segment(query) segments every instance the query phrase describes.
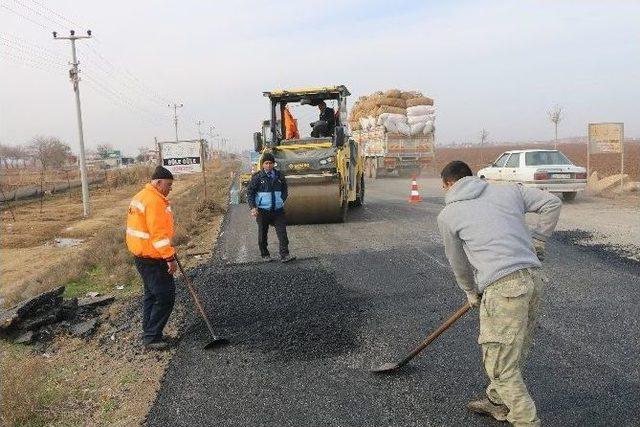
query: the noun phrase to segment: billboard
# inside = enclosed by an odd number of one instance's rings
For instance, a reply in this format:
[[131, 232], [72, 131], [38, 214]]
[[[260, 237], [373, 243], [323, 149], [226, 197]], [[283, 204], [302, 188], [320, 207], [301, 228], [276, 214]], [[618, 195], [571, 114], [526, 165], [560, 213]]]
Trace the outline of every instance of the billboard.
[[623, 123], [588, 123], [589, 152], [592, 154], [605, 153], [622, 153], [623, 149], [624, 128]]
[[162, 165], [174, 174], [181, 174], [202, 172], [202, 145], [200, 141], [181, 141], [177, 142], [159, 142], [160, 154], [162, 161]]

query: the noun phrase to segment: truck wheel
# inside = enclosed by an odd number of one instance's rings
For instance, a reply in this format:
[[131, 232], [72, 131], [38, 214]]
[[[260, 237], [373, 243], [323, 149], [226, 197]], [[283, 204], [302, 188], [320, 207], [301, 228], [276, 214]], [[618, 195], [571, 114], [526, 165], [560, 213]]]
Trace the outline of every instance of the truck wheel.
[[577, 194], [577, 192], [563, 192], [562, 194], [563, 196], [563, 200], [567, 202], [573, 201], [575, 198]]
[[363, 205], [365, 196], [365, 184], [364, 175], [361, 175], [360, 180], [358, 191], [356, 198], [356, 200], [350, 203], [350, 206], [355, 207], [359, 207]]

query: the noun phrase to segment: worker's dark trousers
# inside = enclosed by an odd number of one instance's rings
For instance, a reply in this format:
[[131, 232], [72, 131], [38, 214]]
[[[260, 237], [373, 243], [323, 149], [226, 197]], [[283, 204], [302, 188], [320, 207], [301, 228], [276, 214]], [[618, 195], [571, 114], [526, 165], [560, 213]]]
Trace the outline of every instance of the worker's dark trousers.
[[317, 138], [320, 137], [324, 137], [329, 136], [330, 133], [329, 130], [327, 122], [321, 121], [316, 124], [313, 128], [311, 132], [311, 137]]
[[168, 265], [166, 261], [160, 260], [135, 257], [136, 268], [142, 277], [144, 284], [143, 313], [142, 323], [143, 329], [143, 339], [145, 344], [161, 340], [163, 335], [162, 333], [172, 311], [175, 300], [175, 284], [173, 276], [167, 272]]
[[284, 210], [274, 211], [259, 209], [259, 213], [256, 219], [258, 226], [258, 244], [262, 257], [271, 255], [268, 250], [268, 234], [269, 226], [272, 225], [275, 227], [279, 242], [279, 253], [281, 258], [289, 254], [288, 246], [289, 242], [286, 229], [286, 224]]

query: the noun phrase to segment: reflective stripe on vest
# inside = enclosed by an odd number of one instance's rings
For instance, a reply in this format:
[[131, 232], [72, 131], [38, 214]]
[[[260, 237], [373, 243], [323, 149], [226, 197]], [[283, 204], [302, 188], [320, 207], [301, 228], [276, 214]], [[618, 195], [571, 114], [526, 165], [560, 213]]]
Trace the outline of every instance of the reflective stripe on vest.
[[128, 227], [126, 230], [126, 233], [133, 236], [143, 239], [149, 239], [151, 234], [141, 231], [131, 228]]
[[143, 213], [145, 212], [145, 205], [141, 202], [136, 200], [132, 200], [130, 203], [130, 207], [136, 208], [137, 209]]
[[163, 239], [152, 243], [155, 248], [158, 249], [169, 245], [170, 244], [170, 240], [168, 239]]

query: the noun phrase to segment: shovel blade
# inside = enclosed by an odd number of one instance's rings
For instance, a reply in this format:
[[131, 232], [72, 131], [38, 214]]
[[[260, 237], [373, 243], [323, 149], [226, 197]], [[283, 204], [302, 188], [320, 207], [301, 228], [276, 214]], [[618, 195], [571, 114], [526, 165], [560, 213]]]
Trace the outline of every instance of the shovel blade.
[[391, 373], [395, 371], [400, 367], [400, 363], [386, 363], [377, 368], [372, 369], [371, 372], [376, 373]]
[[226, 338], [220, 337], [214, 337], [213, 339], [206, 344], [203, 348], [205, 350], [214, 349], [225, 345], [228, 344], [228, 340]]

